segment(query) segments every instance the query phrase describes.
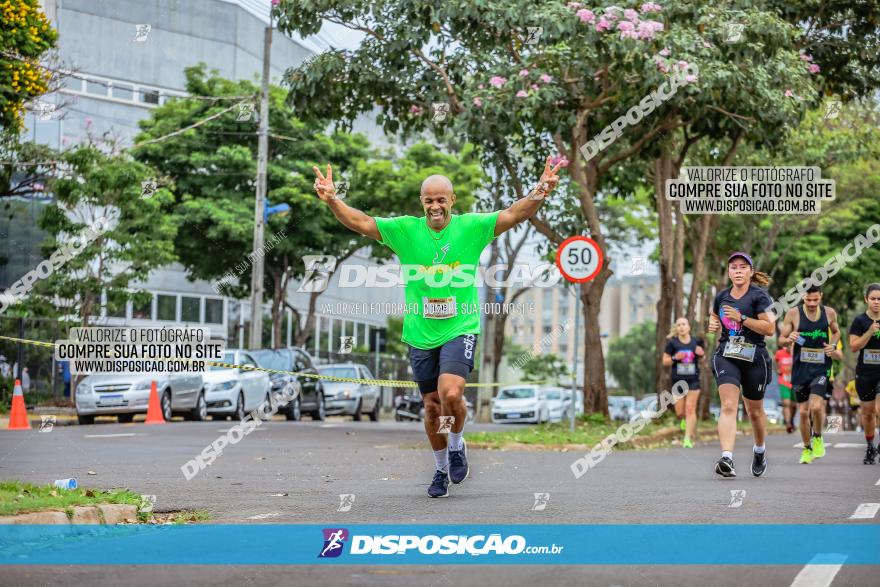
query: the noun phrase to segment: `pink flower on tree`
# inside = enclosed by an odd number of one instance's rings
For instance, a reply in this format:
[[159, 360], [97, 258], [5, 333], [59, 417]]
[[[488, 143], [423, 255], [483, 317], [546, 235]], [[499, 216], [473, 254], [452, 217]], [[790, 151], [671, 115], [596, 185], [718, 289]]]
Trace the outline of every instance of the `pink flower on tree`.
[[532, 84], [531, 87], [534, 90], [538, 90], [541, 88], [537, 85], [539, 84]]
[[811, 55], [801, 53], [800, 55], [800, 59], [803, 61], [808, 62], [812, 61], [813, 59]]
[[505, 84], [507, 80], [506, 78], [499, 76], [493, 76], [490, 80], [490, 84], [494, 87], [499, 88]]
[[639, 20], [639, 15], [637, 11], [633, 9], [625, 9], [623, 13], [625, 19], [633, 23], [633, 24], [637, 24]]
[[666, 57], [670, 55], [671, 53], [669, 49], [667, 48], [663, 48], [659, 53], [659, 55]]
[[423, 112], [423, 108], [417, 105], [412, 105], [410, 109], [410, 113], [413, 114], [420, 114]]
[[570, 9], [575, 9], [580, 8], [584, 5], [583, 4], [579, 2], [569, 2], [566, 6]]
[[568, 166], [570, 162], [565, 155], [553, 155], [550, 160], [550, 166], [554, 167], [559, 164], [564, 168]]
[[601, 32], [609, 30], [611, 28], [611, 24], [603, 15], [598, 21], [595, 25], [595, 29], [597, 32]]
[[689, 64], [689, 62], [683, 60], [679, 60], [676, 65], [679, 69], [686, 70]]
[[609, 7], [604, 10], [604, 15], [608, 20], [612, 21], [616, 21], [620, 19], [620, 9], [616, 7]]
[[647, 2], [642, 4], [640, 8], [641, 12], [644, 13], [658, 12], [662, 11], [662, 6], [656, 3], [651, 2]]
[[529, 70], [527, 69], [522, 69], [519, 71], [519, 75], [522, 77], [528, 76], [529, 74]]
[[576, 16], [584, 23], [590, 23], [594, 21], [595, 17], [594, 13], [590, 10], [586, 9], [582, 9], [577, 11]]
[[528, 96], [527, 92], [525, 90], [521, 90], [516, 93], [516, 97], [520, 98], [524, 98]]
[[639, 39], [649, 40], [654, 38], [655, 33], [663, 30], [665, 25], [661, 22], [655, 21], [641, 21], [638, 25], [637, 35]]
[[475, 97], [473, 100], [473, 102], [474, 106], [479, 107], [483, 106], [482, 105], [482, 101], [479, 97]]
[[549, 83], [553, 80], [552, 76], [549, 75], [545, 73], [540, 76], [540, 79], [545, 83]]
[[812, 75], [813, 74], [820, 72], [821, 70], [820, 66], [814, 63], [809, 65], [809, 71]]
[[697, 81], [697, 76], [692, 74], [689, 74], [685, 76], [685, 78], [686, 82], [691, 83], [693, 83]]
[[282, 0], [272, 0], [272, 4], [273, 6], [277, 6], [280, 2]]
[[638, 34], [635, 30], [635, 26], [632, 22], [626, 21], [622, 21], [618, 23], [617, 29], [621, 31], [620, 36], [621, 39], [629, 38], [636, 39], [638, 38]]
[[478, 89], [483, 90], [484, 88], [484, 84], [479, 84], [478, 87]]
[[794, 96], [792, 90], [788, 89], [784, 92], [784, 96], [790, 98]]

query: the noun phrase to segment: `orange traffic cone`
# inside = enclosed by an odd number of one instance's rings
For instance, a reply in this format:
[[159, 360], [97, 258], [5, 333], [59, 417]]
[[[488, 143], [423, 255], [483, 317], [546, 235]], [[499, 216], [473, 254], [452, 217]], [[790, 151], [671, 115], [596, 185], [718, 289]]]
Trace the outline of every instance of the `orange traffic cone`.
[[163, 414], [157, 391], [156, 381], [152, 381], [147, 414], [145, 424], [164, 424], [165, 420]]
[[8, 429], [13, 430], [24, 430], [31, 429], [29, 421], [27, 417], [26, 409], [20, 380], [16, 379], [15, 383]]

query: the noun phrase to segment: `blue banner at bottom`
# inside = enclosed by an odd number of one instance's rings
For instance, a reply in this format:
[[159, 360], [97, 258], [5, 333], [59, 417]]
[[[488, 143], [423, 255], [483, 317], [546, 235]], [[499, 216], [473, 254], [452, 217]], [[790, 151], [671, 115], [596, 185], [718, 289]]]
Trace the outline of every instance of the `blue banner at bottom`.
[[122, 525], [118, 526], [52, 525], [0, 526], [0, 565], [131, 565], [135, 564], [246, 565], [357, 564], [378, 565], [497, 564], [572, 565], [788, 565], [821, 564], [880, 565], [880, 525], [446, 525], [292, 525], [288, 524], [212, 525]]

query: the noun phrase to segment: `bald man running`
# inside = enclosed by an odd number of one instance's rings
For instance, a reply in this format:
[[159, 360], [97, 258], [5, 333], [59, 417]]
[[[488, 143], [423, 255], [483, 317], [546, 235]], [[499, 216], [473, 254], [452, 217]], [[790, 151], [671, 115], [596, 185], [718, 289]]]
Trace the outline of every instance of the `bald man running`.
[[[477, 337], [480, 333], [479, 301], [476, 286], [476, 273], [482, 251], [494, 238], [532, 216], [540, 206], [543, 199], [559, 184], [557, 173], [562, 163], [552, 168], [549, 156], [539, 183], [529, 194], [506, 209], [489, 213], [451, 214], [456, 198], [451, 181], [443, 175], [432, 175], [423, 181], [420, 197], [425, 216], [371, 217], [336, 198], [331, 166], [327, 165], [326, 178], [316, 166], [315, 190], [339, 221], [349, 229], [384, 244], [397, 254], [403, 269], [407, 312], [404, 316], [402, 341], [409, 345], [412, 370], [425, 404], [425, 430], [434, 453], [436, 471], [427, 492], [430, 497], [447, 497], [450, 479], [454, 484], [461, 483], [469, 474], [466, 448], [462, 437], [466, 414], [464, 389], [467, 377], [473, 368]], [[453, 416], [448, 435], [441, 432], [441, 416]]]

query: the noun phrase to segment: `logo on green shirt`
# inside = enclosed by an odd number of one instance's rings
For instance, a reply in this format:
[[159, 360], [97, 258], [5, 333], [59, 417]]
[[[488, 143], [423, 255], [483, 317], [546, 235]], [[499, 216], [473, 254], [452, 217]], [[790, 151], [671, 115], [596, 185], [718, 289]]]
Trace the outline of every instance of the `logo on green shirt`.
[[815, 339], [820, 338], [827, 338], [827, 331], [823, 329], [817, 329], [812, 331], [800, 332], [802, 336]]

